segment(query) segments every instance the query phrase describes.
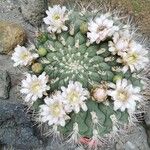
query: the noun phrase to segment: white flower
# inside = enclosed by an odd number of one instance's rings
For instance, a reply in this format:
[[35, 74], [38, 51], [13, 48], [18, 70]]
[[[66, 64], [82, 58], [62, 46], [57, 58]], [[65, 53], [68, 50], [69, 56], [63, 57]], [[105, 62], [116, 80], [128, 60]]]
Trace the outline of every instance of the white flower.
[[15, 51], [12, 55], [11, 59], [15, 62], [14, 65], [15, 67], [19, 65], [24, 66], [31, 64], [32, 60], [37, 58], [38, 56], [38, 54], [34, 54], [29, 51], [31, 50], [26, 50], [28, 49], [23, 46], [17, 45], [17, 48], [16, 46]]
[[114, 32], [119, 30], [119, 28], [118, 27], [114, 25], [114, 21], [108, 18], [111, 16], [108, 14], [104, 14], [94, 20], [91, 20], [88, 25], [88, 28], [89, 32], [87, 33], [87, 37], [89, 38], [91, 43], [96, 42], [98, 44], [102, 41], [103, 41], [108, 37], [112, 36], [114, 33]]
[[31, 103], [31, 104], [39, 98], [43, 98], [42, 97], [45, 91], [50, 89], [49, 86], [46, 85], [48, 81], [48, 77], [46, 75], [44, 71], [40, 76], [37, 77], [36, 75], [32, 75], [28, 74], [30, 73], [26, 74], [26, 80], [25, 78], [22, 82], [22, 90], [21, 88], [20, 92], [26, 95], [25, 100], [27, 102]]
[[136, 71], [135, 70], [139, 71], [140, 69], [144, 69], [144, 68], [148, 62], [149, 61], [148, 58], [147, 53], [148, 55], [148, 51], [143, 48], [142, 45], [139, 44], [135, 42], [132, 42], [132, 44], [130, 44], [130, 51], [126, 52], [128, 53], [123, 53], [121, 57], [123, 58], [119, 59], [118, 58], [118, 62], [123, 63], [124, 66], [122, 70], [123, 70], [124, 74], [129, 68], [131, 71], [132, 72]]
[[128, 84], [128, 81], [125, 79], [121, 80], [117, 80], [116, 82], [116, 85], [112, 83], [111, 82], [109, 86], [113, 89], [111, 89], [108, 91], [108, 95], [110, 95], [114, 101], [114, 109], [115, 111], [119, 109], [122, 111], [128, 110], [128, 112], [132, 112], [135, 111], [136, 105], [136, 101], [140, 101], [141, 100], [141, 96], [139, 95], [140, 89], [141, 88], [135, 87], [135, 88], [131, 85], [133, 84]]
[[47, 17], [46, 17], [43, 19], [45, 23], [45, 24], [49, 25], [48, 30], [51, 34], [51, 32], [56, 33], [54, 32], [61, 33], [61, 30], [66, 31], [69, 29], [67, 28], [69, 27], [65, 26], [65, 22], [69, 19], [68, 17], [68, 13], [65, 11], [67, 11], [66, 7], [62, 7], [62, 8], [58, 5], [56, 5], [52, 7], [49, 7], [49, 10], [46, 11]]
[[76, 112], [74, 113], [78, 113], [80, 111], [80, 107], [85, 111], [87, 111], [87, 107], [85, 103], [85, 99], [86, 101], [89, 96], [89, 92], [85, 89], [82, 87], [81, 83], [77, 82], [70, 81], [68, 86], [67, 88], [63, 87], [61, 87], [62, 91], [63, 91], [62, 94], [64, 100], [63, 101], [64, 105], [65, 103], [65, 109], [67, 112], [71, 112], [72, 110]]
[[64, 106], [62, 102], [63, 102], [61, 92], [56, 92], [55, 94], [50, 97], [46, 97], [44, 100], [45, 104], [41, 105], [40, 108], [40, 113], [41, 121], [44, 122], [48, 122], [48, 124], [49, 126], [54, 125], [58, 125], [65, 126], [65, 120], [70, 119], [70, 117], [65, 113]]
[[131, 40], [132, 38], [130, 33], [129, 30], [124, 30], [126, 31], [121, 31], [114, 33], [113, 39], [113, 43], [112, 41], [109, 41], [109, 51], [112, 52], [113, 55], [118, 54], [118, 55], [122, 55], [123, 52], [125, 52], [129, 51], [130, 44], [132, 44], [132, 40]]

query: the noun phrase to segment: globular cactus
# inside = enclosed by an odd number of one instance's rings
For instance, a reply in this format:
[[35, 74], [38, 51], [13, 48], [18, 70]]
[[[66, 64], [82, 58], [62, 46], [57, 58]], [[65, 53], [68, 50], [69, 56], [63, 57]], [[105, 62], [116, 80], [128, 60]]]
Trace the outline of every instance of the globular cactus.
[[[37, 50], [33, 51], [39, 54], [39, 58], [34, 61], [31, 68], [31, 73], [38, 75], [43, 71], [45, 72], [34, 80], [37, 82], [31, 86], [32, 94], [25, 99], [28, 103], [32, 98], [32, 103], [36, 110], [40, 110], [40, 121], [48, 123], [50, 127], [56, 127], [57, 131], [66, 136], [73, 136], [75, 141], [79, 142], [81, 137], [86, 137], [90, 139], [90, 141], [100, 139], [100, 137], [106, 137], [112, 133], [117, 132], [125, 125], [129, 124], [136, 108], [140, 101], [138, 96], [139, 94], [139, 88], [143, 89], [140, 77], [138, 77], [139, 71], [133, 69], [137, 68], [134, 64], [140, 57], [134, 50], [132, 54], [128, 55], [127, 56], [130, 43], [132, 46], [136, 43], [128, 37], [128, 32], [122, 37], [118, 38], [120, 30], [123, 32], [130, 29], [118, 21], [117, 17], [114, 17], [108, 13], [104, 15], [98, 12], [86, 12], [83, 14], [76, 11], [72, 11], [65, 14], [66, 9], [63, 6], [63, 14], [55, 13], [55, 9], [60, 11], [61, 7], [59, 6], [55, 6], [49, 9], [48, 16], [44, 21], [49, 25], [48, 30], [51, 33], [45, 32], [39, 34], [36, 41]], [[46, 80], [43, 84], [46, 86], [42, 88], [41, 94], [45, 96], [36, 95], [39, 99], [35, 100], [34, 94], [39, 91], [42, 81], [39, 83], [42, 77]], [[62, 116], [56, 119], [51, 118], [51, 116], [43, 116], [48, 114], [51, 110], [56, 118], [62, 111]], [[147, 62], [146, 53], [141, 57], [145, 60], [143, 63]], [[54, 25], [59, 20], [61, 27], [57, 24], [57, 29]], [[23, 89], [28, 88], [23, 81]], [[28, 94], [27, 90], [22, 90], [22, 93]], [[28, 77], [28, 82], [31, 82], [30, 78], [32, 78], [29, 74]], [[74, 104], [79, 101], [78, 106]], [[143, 64], [138, 62], [137, 65]], [[71, 93], [69, 89], [73, 89]], [[54, 8], [54, 11], [49, 11]], [[128, 57], [128, 60], [123, 59]], [[47, 76], [49, 78], [49, 83], [48, 81]], [[45, 98], [46, 95], [50, 96]], [[45, 77], [45, 73], [46, 73], [47, 77]], [[34, 76], [32, 80], [36, 77]], [[69, 99], [67, 104], [67, 99]], [[133, 102], [128, 102], [133, 100]]]
[[[51, 92], [54, 92], [56, 90], [60, 90], [62, 86], [67, 86], [70, 80], [74, 81], [78, 81], [82, 84], [84, 88], [86, 88], [90, 91], [95, 87], [93, 86], [99, 85], [102, 81], [106, 81], [108, 83], [114, 81], [119, 74], [122, 78], [126, 78], [132, 81], [135, 86], [140, 86], [140, 80], [132, 77], [132, 75], [130, 71], [124, 74], [120, 71], [114, 69], [122, 66], [116, 62], [116, 56], [113, 56], [109, 50], [108, 45], [108, 40], [104, 41], [99, 44], [90, 44], [87, 38], [86, 34], [88, 30], [87, 25], [88, 21], [91, 16], [82, 16], [77, 12], [72, 12], [68, 23], [70, 24], [70, 32], [63, 32], [57, 35], [53, 35], [49, 34], [44, 42], [38, 43], [38, 46], [43, 48], [47, 50], [47, 56], [39, 58], [39, 62], [45, 66], [44, 70], [49, 76], [51, 80], [50, 87]], [[61, 128], [61, 131], [66, 135], [72, 132], [74, 123], [77, 122], [79, 126], [79, 131], [80, 135], [90, 138], [92, 136], [93, 126], [91, 112], [95, 112], [101, 125], [99, 125], [98, 129], [101, 135], [104, 135], [112, 130], [113, 125], [110, 116], [115, 114], [116, 118], [120, 121], [124, 123], [128, 123], [128, 113], [126, 112], [114, 111], [112, 105], [107, 106], [102, 103], [98, 103], [93, 101], [90, 97], [87, 103], [88, 111], [86, 112], [82, 111], [78, 113], [72, 113], [71, 118], [66, 125], [65, 128]]]

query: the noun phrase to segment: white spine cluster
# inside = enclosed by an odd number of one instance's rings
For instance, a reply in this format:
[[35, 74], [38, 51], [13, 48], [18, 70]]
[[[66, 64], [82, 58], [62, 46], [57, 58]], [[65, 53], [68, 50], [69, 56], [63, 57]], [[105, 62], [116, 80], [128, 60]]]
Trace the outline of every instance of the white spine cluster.
[[81, 136], [79, 133], [79, 129], [78, 124], [76, 121], [73, 125], [73, 131], [72, 132], [68, 137], [67, 143], [70, 144], [74, 145], [77, 144], [81, 144], [79, 143]]

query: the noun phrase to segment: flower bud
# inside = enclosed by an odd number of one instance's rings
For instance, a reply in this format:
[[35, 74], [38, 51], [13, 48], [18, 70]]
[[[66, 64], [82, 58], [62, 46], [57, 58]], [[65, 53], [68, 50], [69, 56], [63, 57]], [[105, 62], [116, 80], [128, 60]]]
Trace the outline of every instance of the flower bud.
[[42, 57], [43, 57], [47, 54], [47, 50], [43, 47], [39, 47], [38, 52], [38, 54]]
[[85, 34], [86, 33], [88, 32], [88, 23], [84, 22], [82, 22], [80, 26], [80, 29], [81, 33]]
[[38, 74], [42, 72], [43, 71], [43, 67], [41, 63], [34, 63], [31, 68], [33, 69], [31, 70], [35, 73], [39, 73]]
[[41, 32], [36, 32], [36, 35], [35, 35], [37, 38], [38, 42], [40, 42], [42, 44], [46, 42], [48, 38], [47, 35], [48, 34], [44, 34]]
[[97, 101], [98, 102], [104, 102], [106, 100], [107, 96], [107, 87], [105, 85], [101, 85], [97, 87], [92, 91], [92, 96], [93, 100]]

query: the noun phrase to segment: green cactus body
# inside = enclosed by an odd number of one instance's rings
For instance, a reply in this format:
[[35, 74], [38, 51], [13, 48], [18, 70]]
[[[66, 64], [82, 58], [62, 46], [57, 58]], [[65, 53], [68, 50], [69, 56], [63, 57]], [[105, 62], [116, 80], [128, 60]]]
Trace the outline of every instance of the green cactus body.
[[[70, 80], [74, 81], [78, 81], [82, 84], [84, 88], [87, 88], [90, 92], [94, 86], [104, 81], [109, 82], [113, 82], [115, 83], [117, 79], [126, 78], [133, 82], [136, 86], [140, 86], [140, 79], [133, 78], [130, 71], [124, 74], [121, 72], [117, 72], [111, 68], [120, 67], [122, 66], [114, 60], [117, 58], [109, 52], [108, 47], [108, 41], [103, 42], [99, 44], [88, 44], [87, 36], [86, 35], [87, 29], [87, 25], [85, 24], [91, 16], [81, 17], [78, 12], [73, 12], [70, 17], [70, 22], [67, 23], [73, 25], [74, 29], [72, 33], [67, 32], [63, 32], [59, 34], [58, 33], [54, 39], [51, 35], [47, 36], [47, 34], [40, 37], [44, 37], [44, 41], [40, 38], [37, 45], [41, 48], [48, 50], [46, 56], [39, 59], [39, 62], [44, 66], [44, 70], [48, 75], [51, 80], [50, 87], [51, 87], [50, 91], [51, 93], [57, 90], [61, 90], [61, 86], [67, 86]], [[101, 125], [97, 126], [100, 135], [103, 136], [111, 132], [113, 125], [112, 121], [110, 117], [111, 115], [115, 115], [118, 121], [127, 124], [128, 122], [128, 115], [127, 111], [123, 112], [119, 111], [114, 111], [112, 101], [110, 97], [108, 97], [109, 101], [110, 101], [109, 105], [104, 105], [103, 103], [99, 103], [92, 101], [90, 97], [87, 102], [88, 110], [89, 111], [85, 112], [81, 111], [77, 114], [73, 112], [70, 114], [71, 120], [68, 120], [65, 127], [59, 127], [59, 129], [63, 134], [67, 136], [72, 132], [74, 122], [78, 123], [79, 127], [79, 131], [80, 135], [87, 137], [92, 137], [93, 125], [91, 116], [90, 112], [95, 112]]]

